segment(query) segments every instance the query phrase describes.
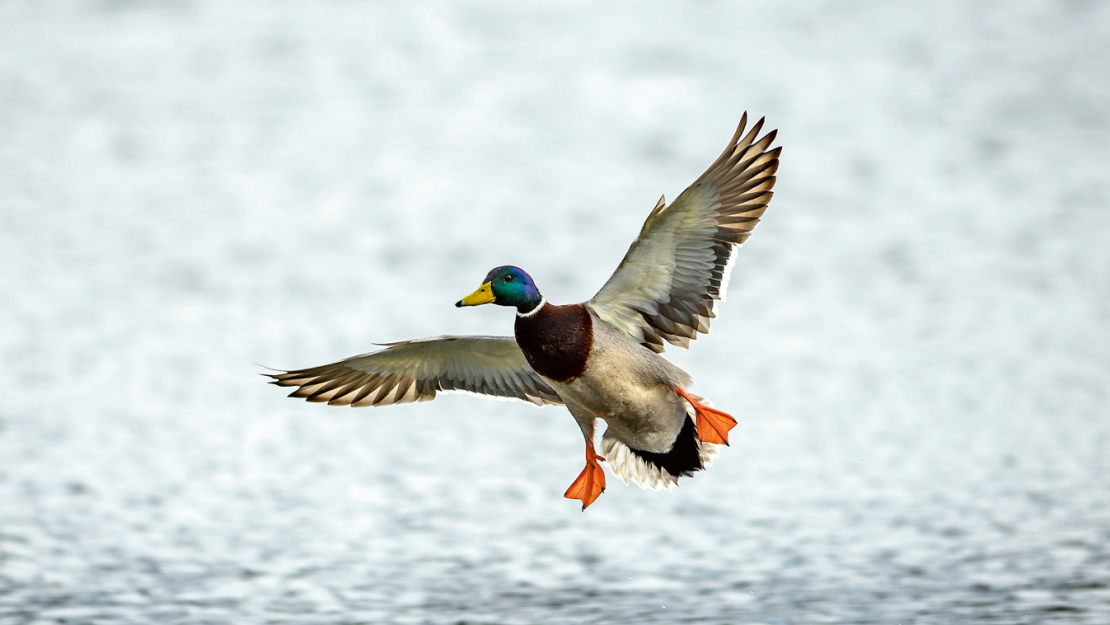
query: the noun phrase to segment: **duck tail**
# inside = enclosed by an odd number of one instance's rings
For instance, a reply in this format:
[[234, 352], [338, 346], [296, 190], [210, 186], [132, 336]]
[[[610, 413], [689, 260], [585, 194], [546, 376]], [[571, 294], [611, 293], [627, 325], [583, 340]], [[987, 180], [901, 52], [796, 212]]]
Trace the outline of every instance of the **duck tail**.
[[634, 449], [619, 440], [607, 429], [602, 439], [602, 454], [613, 473], [627, 485], [630, 480], [643, 488], [649, 488], [653, 490], [670, 489], [677, 485], [679, 477], [688, 476], [707, 467], [717, 454], [716, 445], [699, 441], [693, 420], [688, 416], [670, 451], [663, 454]]

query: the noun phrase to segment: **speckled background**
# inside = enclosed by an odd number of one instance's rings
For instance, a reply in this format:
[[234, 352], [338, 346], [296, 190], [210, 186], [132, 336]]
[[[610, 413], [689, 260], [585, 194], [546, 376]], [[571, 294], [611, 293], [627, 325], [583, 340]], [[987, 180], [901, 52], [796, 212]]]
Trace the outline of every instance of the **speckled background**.
[[[427, 3], [140, 1], [12, 2], [0, 10], [0, 623], [429, 623], [1110, 623], [1110, 4], [1072, 1], [966, 2]], [[661, 192], [673, 199], [719, 153], [744, 109], [769, 118], [785, 147], [776, 195], [764, 222], [740, 253], [729, 297], [710, 336], [670, 355], [697, 378], [696, 390], [739, 417], [733, 444], [707, 472], [666, 493], [643, 491], [617, 482], [585, 513], [561, 494], [581, 469], [581, 434], [565, 410], [451, 395], [429, 404], [372, 410], [330, 408], [289, 400], [259, 377], [260, 366], [307, 367], [369, 350], [372, 343], [445, 333], [509, 333], [511, 311], [452, 307], [495, 264], [525, 266], [553, 302], [586, 300], [607, 278]]]

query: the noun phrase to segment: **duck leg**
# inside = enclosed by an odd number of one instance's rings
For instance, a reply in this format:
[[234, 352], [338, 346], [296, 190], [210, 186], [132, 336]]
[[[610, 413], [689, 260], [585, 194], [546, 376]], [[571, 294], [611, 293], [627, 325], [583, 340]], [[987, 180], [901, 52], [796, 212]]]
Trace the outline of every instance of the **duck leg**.
[[699, 403], [689, 394], [677, 385], [674, 389], [676, 393], [688, 401], [694, 408], [697, 419], [696, 424], [699, 438], [703, 442], [728, 445], [728, 432], [738, 423], [732, 416], [724, 412]]
[[586, 444], [586, 465], [578, 477], [567, 490], [564, 496], [570, 499], [578, 499], [582, 501], [583, 510], [595, 501], [605, 489], [606, 485], [604, 472], [599, 462], [605, 459], [596, 453], [593, 439], [594, 427], [592, 422], [587, 425], [580, 422]]

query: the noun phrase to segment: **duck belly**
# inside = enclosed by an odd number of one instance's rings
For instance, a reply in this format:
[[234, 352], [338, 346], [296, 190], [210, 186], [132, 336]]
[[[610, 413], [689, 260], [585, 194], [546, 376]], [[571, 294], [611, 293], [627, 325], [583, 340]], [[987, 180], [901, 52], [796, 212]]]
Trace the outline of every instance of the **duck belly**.
[[572, 403], [580, 410], [606, 420], [610, 434], [634, 449], [656, 453], [665, 453], [670, 451], [687, 417], [687, 405], [673, 390], [676, 385], [684, 387], [689, 386], [690, 376], [652, 351], [624, 337], [611, 335], [605, 322], [595, 322], [595, 337], [585, 369], [579, 377], [567, 382], [548, 380], [568, 405]]

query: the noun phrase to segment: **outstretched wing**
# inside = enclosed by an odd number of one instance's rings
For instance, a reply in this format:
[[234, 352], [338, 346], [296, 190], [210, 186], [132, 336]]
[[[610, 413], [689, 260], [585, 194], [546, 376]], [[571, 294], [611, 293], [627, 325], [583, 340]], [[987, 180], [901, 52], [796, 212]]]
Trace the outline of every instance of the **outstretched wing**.
[[377, 406], [434, 399], [438, 391], [458, 390], [499, 397], [524, 399], [538, 405], [563, 403], [560, 398], [532, 369], [512, 337], [470, 336], [443, 336], [388, 344], [383, 350], [316, 367], [266, 375], [278, 386], [300, 387], [289, 396], [332, 405]]
[[771, 198], [781, 147], [769, 149], [777, 130], [758, 138], [764, 123], [762, 118], [744, 135], [747, 118], [746, 112], [729, 145], [713, 164], [668, 207], [662, 197], [613, 275], [588, 303], [600, 318], [619, 328], [641, 343], [657, 352], [664, 352], [664, 340], [687, 348], [698, 332], [708, 333], [710, 318], [715, 317], [715, 301], [723, 298], [734, 248], [746, 240], [764, 213]]

